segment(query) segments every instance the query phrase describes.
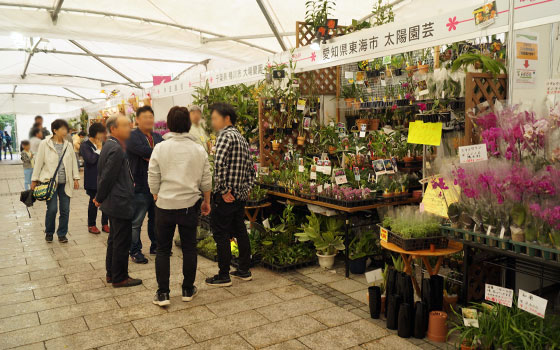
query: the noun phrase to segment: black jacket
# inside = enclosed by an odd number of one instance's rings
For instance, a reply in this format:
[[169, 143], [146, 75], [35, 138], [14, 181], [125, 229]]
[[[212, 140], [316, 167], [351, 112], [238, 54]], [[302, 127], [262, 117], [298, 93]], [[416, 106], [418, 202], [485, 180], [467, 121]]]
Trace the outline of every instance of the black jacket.
[[[150, 193], [147, 178], [149, 160], [151, 156], [153, 149], [150, 145], [147, 138], [139, 129], [136, 129], [131, 132], [129, 140], [127, 142], [127, 152], [130, 163], [130, 166], [134, 180], [136, 193]], [[161, 135], [152, 132], [152, 137], [155, 145], [163, 141], [163, 139]]]
[[79, 153], [83, 157], [84, 161], [84, 189], [89, 190], [97, 190], [97, 172], [98, 174], [97, 166], [100, 155], [95, 152], [96, 148], [94, 144], [89, 140], [82, 142]]
[[107, 140], [102, 149], [98, 162], [97, 191], [96, 200], [101, 203], [101, 210], [109, 216], [128, 220], [132, 219], [133, 213], [134, 185], [127, 156], [118, 140], [112, 137]]

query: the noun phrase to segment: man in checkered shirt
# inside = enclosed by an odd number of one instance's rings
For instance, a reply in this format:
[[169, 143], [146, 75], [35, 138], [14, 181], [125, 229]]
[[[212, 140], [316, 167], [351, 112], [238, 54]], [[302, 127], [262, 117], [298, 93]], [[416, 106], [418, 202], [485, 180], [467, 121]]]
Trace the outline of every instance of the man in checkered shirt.
[[244, 210], [246, 201], [255, 179], [255, 172], [247, 141], [234, 126], [237, 119], [237, 114], [231, 105], [224, 103], [216, 103], [210, 107], [213, 128], [219, 133], [217, 138], [215, 159], [213, 204], [211, 222], [213, 236], [217, 246], [219, 273], [213, 277], [206, 279], [206, 284], [223, 287], [232, 285], [230, 274], [231, 253], [230, 238], [235, 237], [237, 241], [239, 252], [239, 269], [231, 273], [231, 276], [248, 281], [252, 279], [252, 275], [249, 270], [251, 248], [244, 220], [245, 215]]

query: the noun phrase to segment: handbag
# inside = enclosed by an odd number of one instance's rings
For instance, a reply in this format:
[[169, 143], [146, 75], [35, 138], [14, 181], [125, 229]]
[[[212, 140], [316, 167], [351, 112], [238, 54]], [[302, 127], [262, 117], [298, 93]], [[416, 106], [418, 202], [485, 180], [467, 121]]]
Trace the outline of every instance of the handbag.
[[49, 181], [45, 183], [41, 183], [36, 186], [33, 192], [33, 196], [36, 200], [41, 201], [49, 201], [53, 196], [55, 191], [56, 183], [55, 179], [57, 175], [68, 146], [67, 146], [59, 160], [57, 167], [53, 176]]

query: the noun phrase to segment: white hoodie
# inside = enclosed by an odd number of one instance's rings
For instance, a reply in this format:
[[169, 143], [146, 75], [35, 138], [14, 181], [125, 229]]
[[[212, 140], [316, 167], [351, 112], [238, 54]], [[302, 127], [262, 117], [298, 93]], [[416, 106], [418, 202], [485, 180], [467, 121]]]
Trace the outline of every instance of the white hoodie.
[[207, 154], [203, 147], [197, 143], [196, 138], [187, 133], [175, 133], [171, 132], [164, 135], [164, 141], [155, 146], [150, 159], [148, 171], [148, 183], [151, 193], [159, 196], [156, 202], [157, 208], [172, 210], [192, 207], [201, 197], [202, 192], [212, 191], [212, 178]]

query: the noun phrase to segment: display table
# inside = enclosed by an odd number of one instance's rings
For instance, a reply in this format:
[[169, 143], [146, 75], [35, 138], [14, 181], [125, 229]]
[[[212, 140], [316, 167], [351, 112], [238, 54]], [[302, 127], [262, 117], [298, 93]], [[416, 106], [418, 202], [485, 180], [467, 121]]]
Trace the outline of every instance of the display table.
[[[430, 276], [437, 275], [442, 264], [444, 256], [455, 254], [463, 249], [463, 244], [449, 239], [448, 248], [436, 249], [432, 251], [428, 249], [424, 250], [406, 251], [392, 243], [381, 241], [381, 246], [386, 249], [400, 254], [403, 260], [405, 266], [403, 271], [410, 276], [415, 290], [418, 295], [421, 296], [421, 292], [415, 277], [412, 272], [412, 259], [421, 258]], [[429, 261], [428, 257], [438, 257], [436, 265], [432, 267]]]
[[364, 206], [350, 207], [346, 207], [320, 201], [307, 199], [285, 193], [272, 191], [268, 191], [268, 194], [271, 195], [300, 202], [340, 211], [344, 214], [345, 240], [344, 239], [345, 249], [345, 276], [349, 278], [349, 225], [348, 214], [385, 207], [409, 204], [416, 204], [421, 202], [422, 198], [408, 198], [401, 201], [384, 203], [377, 203]]
[[[271, 202], [266, 202], [255, 206], [245, 206], [245, 214], [248, 220], [250, 221], [251, 225], [255, 222], [260, 211], [263, 208], [271, 206]], [[253, 214], [249, 211], [254, 210]]]

